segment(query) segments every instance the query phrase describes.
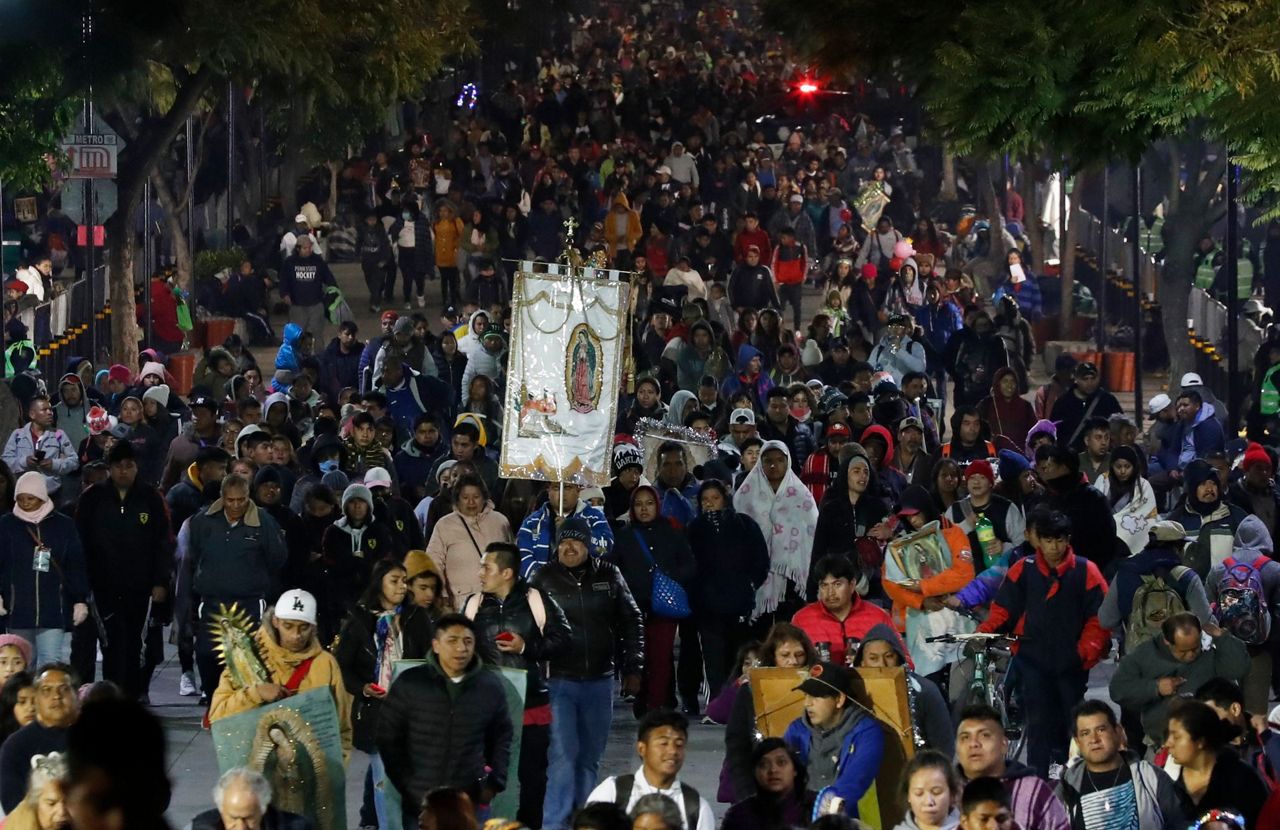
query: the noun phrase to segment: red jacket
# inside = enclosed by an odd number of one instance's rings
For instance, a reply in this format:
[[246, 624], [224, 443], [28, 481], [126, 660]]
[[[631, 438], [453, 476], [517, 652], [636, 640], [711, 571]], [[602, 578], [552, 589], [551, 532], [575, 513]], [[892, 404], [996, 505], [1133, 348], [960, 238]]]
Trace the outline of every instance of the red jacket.
[[777, 283], [781, 285], [801, 284], [804, 280], [808, 266], [808, 257], [804, 246], [798, 243], [794, 243], [790, 246], [778, 246], [773, 253], [771, 266]]
[[768, 233], [762, 228], [758, 228], [753, 232], [745, 229], [736, 236], [734, 247], [734, 258], [736, 263], [745, 263], [747, 248], [752, 245], [758, 246], [760, 253], [760, 260], [762, 264], [770, 261], [772, 254], [772, 245]]
[[1017, 561], [1011, 566], [992, 603], [989, 617], [976, 630], [988, 633], [1015, 633], [1021, 638], [1012, 649], [1038, 668], [1050, 671], [1088, 671], [1102, 658], [1109, 641], [1109, 632], [1101, 626], [1097, 614], [1107, 591], [1107, 583], [1094, 563], [1076, 555], [1069, 548], [1062, 562], [1052, 571], [1039, 551]]
[[[813, 643], [825, 642], [830, 644], [831, 662], [845, 665], [847, 649], [846, 639], [852, 638], [859, 643], [874, 626], [883, 624], [893, 628], [893, 621], [887, 611], [855, 594], [850, 612], [843, 621], [835, 617], [820, 601], [804, 606], [794, 615], [792, 622], [809, 636]], [[900, 642], [904, 654], [908, 653], [904, 644]]]
[[[170, 342], [181, 342], [184, 338], [184, 332], [178, 327], [177, 314], [177, 303], [168, 285], [162, 280], [153, 279], [151, 283], [151, 310], [153, 322], [153, 330], [157, 338]], [[138, 323], [145, 330], [146, 322], [145, 318], [146, 306], [145, 301], [139, 301], [136, 307], [136, 315]]]

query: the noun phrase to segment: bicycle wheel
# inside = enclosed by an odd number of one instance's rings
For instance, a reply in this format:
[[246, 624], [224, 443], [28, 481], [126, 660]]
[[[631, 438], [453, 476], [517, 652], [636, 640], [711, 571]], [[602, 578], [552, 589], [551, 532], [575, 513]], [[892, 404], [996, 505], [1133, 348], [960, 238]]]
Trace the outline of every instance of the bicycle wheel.
[[1006, 692], [1000, 685], [993, 683], [988, 687], [989, 694], [988, 704], [999, 714], [1004, 725], [1008, 746], [1006, 754], [1006, 760], [1011, 761], [1021, 760], [1026, 741], [1026, 729], [1019, 714], [1011, 707], [1005, 696]]

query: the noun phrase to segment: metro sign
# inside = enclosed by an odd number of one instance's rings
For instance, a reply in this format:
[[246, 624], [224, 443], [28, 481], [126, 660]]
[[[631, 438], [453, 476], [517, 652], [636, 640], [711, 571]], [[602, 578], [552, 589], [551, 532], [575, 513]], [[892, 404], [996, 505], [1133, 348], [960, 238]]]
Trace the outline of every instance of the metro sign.
[[118, 166], [118, 153], [121, 148], [118, 136], [113, 134], [73, 134], [63, 139], [61, 146], [68, 159], [67, 171], [68, 178], [114, 178], [117, 174]]

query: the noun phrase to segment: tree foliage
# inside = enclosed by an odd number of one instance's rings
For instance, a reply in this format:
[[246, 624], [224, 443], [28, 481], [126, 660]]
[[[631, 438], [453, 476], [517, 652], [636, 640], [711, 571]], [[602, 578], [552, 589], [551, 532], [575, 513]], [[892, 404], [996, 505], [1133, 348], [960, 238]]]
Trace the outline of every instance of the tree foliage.
[[[1165, 226], [1162, 314], [1174, 377], [1190, 366], [1191, 355], [1183, 334], [1195, 243], [1222, 216], [1225, 209], [1219, 187], [1225, 168], [1223, 148], [1246, 170], [1246, 198], [1259, 199], [1280, 190], [1280, 57], [1273, 40], [1280, 27], [1280, 0], [964, 0], [919, 0], [889, 5], [869, 0], [835, 0], [822, 4], [795, 4], [787, 0], [763, 0], [766, 17], [826, 69], [895, 76], [917, 89], [934, 135], [958, 152], [990, 158], [1004, 153], [1051, 157], [1079, 170], [1117, 160], [1138, 161], [1155, 142], [1167, 140], [1188, 175], [1184, 189], [1170, 191], [1170, 209]], [[1262, 218], [1280, 215], [1275, 201]]]
[[[175, 0], [159, 4], [144, 0], [93, 0], [93, 26], [81, 28], [84, 0], [16, 0], [0, 5], [0, 121], [0, 177], [36, 184], [49, 179], [43, 160], [66, 130], [70, 106], [92, 86], [97, 111], [129, 144], [119, 157], [119, 209], [107, 224], [110, 249], [113, 357], [129, 366], [136, 359], [137, 331], [133, 310], [133, 214], [144, 186], [185, 121], [201, 104], [210, 105], [229, 81], [238, 90], [270, 85], [281, 92], [274, 100], [287, 107], [299, 97], [313, 103], [319, 118], [306, 124], [307, 145], [334, 153], [359, 136], [369, 116], [415, 90], [448, 55], [467, 45], [465, 0], [316, 0]], [[33, 55], [31, 70], [13, 77], [3, 70]]]
[[466, 0], [376, 0], [355, 5], [343, 0], [318, 0], [329, 8], [325, 14], [339, 24], [329, 35], [330, 50], [336, 61], [330, 71], [300, 73], [259, 73], [256, 82], [268, 96], [281, 102], [270, 112], [273, 123], [287, 125], [289, 109], [305, 101], [309, 106], [303, 152], [311, 162], [343, 157], [346, 148], [356, 144], [382, 124], [387, 108], [404, 96], [415, 94], [448, 59], [471, 50]]
[[77, 109], [76, 102], [60, 96], [47, 56], [34, 56], [33, 60], [15, 65], [7, 61], [0, 61], [0, 183], [20, 189], [32, 188], [48, 180], [50, 173], [46, 155], [55, 151], [60, 138], [69, 132]]
[[1237, 159], [1252, 170], [1255, 187], [1270, 190], [1280, 183], [1280, 59], [1273, 41], [1280, 22], [1280, 0], [1126, 0], [963, 0], [945, 3], [935, 0], [888, 5], [868, 0], [836, 0], [828, 4], [795, 4], [782, 0], [763, 0], [767, 17], [824, 67], [897, 76], [916, 87], [929, 114], [931, 129], [959, 152], [990, 156], [1044, 150], [1078, 168], [1121, 158], [1135, 160], [1159, 137], [1180, 137], [1194, 124], [1228, 145]]

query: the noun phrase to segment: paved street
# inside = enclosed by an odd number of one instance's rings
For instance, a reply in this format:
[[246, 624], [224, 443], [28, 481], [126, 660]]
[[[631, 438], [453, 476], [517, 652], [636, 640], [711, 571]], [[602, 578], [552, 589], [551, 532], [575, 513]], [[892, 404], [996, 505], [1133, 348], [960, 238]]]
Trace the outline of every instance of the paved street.
[[[179, 673], [175, 649], [169, 647], [169, 656], [152, 685], [153, 708], [165, 721], [169, 738], [170, 767], [174, 790], [169, 814], [174, 827], [183, 827], [197, 813], [212, 806], [210, 792], [218, 774], [210, 733], [201, 730], [197, 698], [177, 697]], [[723, 727], [693, 725], [683, 778], [712, 801], [720, 817], [728, 805], [714, 804], [722, 758]], [[635, 753], [635, 722], [627, 706], [621, 704], [615, 711], [613, 727], [601, 774], [632, 772], [637, 764]], [[367, 311], [367, 295], [357, 265], [337, 265], [334, 270], [356, 314], [362, 337], [377, 330], [377, 319]], [[348, 769], [347, 796], [349, 827], [357, 827], [362, 784], [368, 759], [361, 753], [355, 752]], [[1095, 669], [1091, 677], [1089, 696], [1103, 696], [1114, 665], [1108, 661]], [[439, 303], [438, 284], [429, 282], [427, 315], [434, 331], [438, 331]], [[820, 302], [816, 291], [806, 292], [806, 313], [813, 314]], [[259, 361], [271, 361], [275, 357], [272, 348], [258, 350]], [[1132, 395], [1120, 397], [1128, 408]], [[1154, 389], [1154, 380], [1149, 380], [1147, 389]]]
[[[211, 790], [219, 775], [210, 734], [202, 729], [200, 723], [201, 711], [194, 697], [181, 698], [177, 694], [179, 671], [175, 649], [169, 647], [169, 658], [159, 670], [152, 687], [153, 710], [164, 720], [168, 737], [170, 776], [174, 785], [169, 814], [172, 826], [182, 828], [196, 814], [212, 806]], [[723, 726], [694, 724], [691, 729], [688, 753], [682, 778], [711, 801], [718, 817], [722, 817], [727, 805], [715, 803], [723, 752]], [[638, 763], [635, 753], [635, 721], [626, 704], [618, 703], [601, 775], [633, 772]], [[347, 776], [348, 827], [358, 827], [358, 813], [367, 757], [358, 751], [353, 753]], [[1107, 683], [1114, 669], [1114, 662], [1105, 662], [1092, 672], [1088, 697], [1105, 697]]]

